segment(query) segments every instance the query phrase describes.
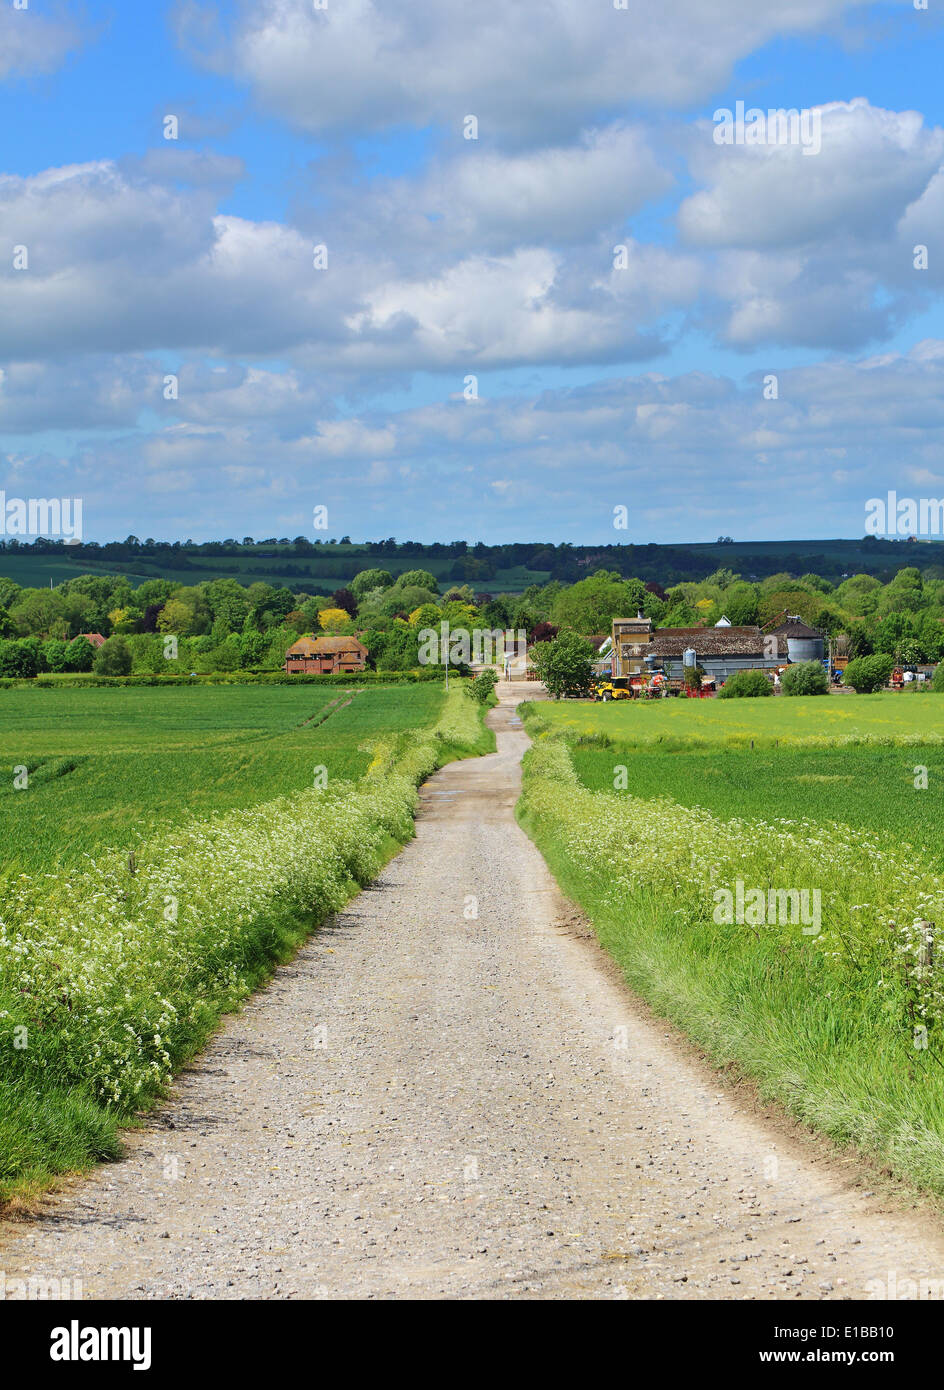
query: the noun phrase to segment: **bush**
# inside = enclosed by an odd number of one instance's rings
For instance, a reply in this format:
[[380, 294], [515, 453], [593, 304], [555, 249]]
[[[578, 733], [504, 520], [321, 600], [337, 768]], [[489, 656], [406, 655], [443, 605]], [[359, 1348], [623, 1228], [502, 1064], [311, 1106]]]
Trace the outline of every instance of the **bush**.
[[489, 668], [482, 671], [469, 685], [468, 692], [473, 698], [481, 704], [486, 704], [491, 696], [497, 682], [497, 676], [494, 670]]
[[770, 696], [774, 693], [772, 684], [764, 672], [759, 670], [739, 670], [729, 677], [718, 692], [718, 698], [748, 698]]
[[7, 677], [31, 678], [36, 676], [39, 668], [39, 663], [36, 650], [32, 645], [26, 642], [7, 640], [1, 640], [0, 645], [0, 675]]
[[931, 684], [932, 690], [936, 692], [944, 692], [944, 660], [936, 667]]
[[781, 687], [784, 695], [792, 696], [813, 695], [826, 695], [829, 691], [829, 679], [826, 671], [820, 662], [812, 660], [791, 665], [781, 674]]
[[855, 689], [857, 693], [872, 693], [883, 688], [887, 682], [895, 664], [892, 657], [883, 653], [877, 653], [870, 656], [860, 657], [850, 661], [843, 674], [843, 683]]
[[93, 668], [96, 674], [110, 676], [125, 676], [130, 674], [132, 667], [132, 653], [123, 637], [114, 636], [107, 639], [99, 649], [94, 659]]

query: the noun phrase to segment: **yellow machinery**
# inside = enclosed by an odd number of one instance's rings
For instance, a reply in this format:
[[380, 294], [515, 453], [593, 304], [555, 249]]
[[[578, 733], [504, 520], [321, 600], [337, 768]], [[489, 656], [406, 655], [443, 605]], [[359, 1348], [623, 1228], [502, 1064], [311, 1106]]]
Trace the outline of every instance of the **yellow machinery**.
[[630, 686], [629, 677], [616, 677], [599, 681], [594, 686], [592, 692], [594, 700], [602, 701], [632, 699], [634, 693]]

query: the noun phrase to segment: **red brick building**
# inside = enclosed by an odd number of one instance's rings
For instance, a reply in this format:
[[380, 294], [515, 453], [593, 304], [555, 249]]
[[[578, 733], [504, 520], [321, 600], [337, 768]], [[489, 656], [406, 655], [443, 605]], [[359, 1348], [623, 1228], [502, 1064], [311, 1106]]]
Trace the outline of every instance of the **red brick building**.
[[368, 653], [366, 648], [355, 636], [323, 635], [318, 637], [305, 636], [299, 639], [288, 649], [284, 666], [286, 673], [321, 673], [356, 672], [364, 670]]

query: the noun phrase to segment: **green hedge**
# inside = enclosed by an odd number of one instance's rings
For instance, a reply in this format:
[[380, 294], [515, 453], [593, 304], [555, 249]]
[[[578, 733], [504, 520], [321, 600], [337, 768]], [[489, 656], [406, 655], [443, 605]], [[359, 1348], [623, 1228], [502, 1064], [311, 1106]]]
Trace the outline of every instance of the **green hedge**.
[[390, 684], [443, 680], [443, 670], [430, 667], [401, 672], [384, 671], [380, 672], [332, 673], [328, 674], [242, 671], [191, 675], [163, 675], [145, 674], [111, 677], [94, 674], [43, 674], [31, 679], [1, 678], [0, 688], [21, 687], [35, 687], [45, 689], [80, 688], [91, 686], [173, 686], [273, 684], [323, 684], [349, 686], [353, 684]]

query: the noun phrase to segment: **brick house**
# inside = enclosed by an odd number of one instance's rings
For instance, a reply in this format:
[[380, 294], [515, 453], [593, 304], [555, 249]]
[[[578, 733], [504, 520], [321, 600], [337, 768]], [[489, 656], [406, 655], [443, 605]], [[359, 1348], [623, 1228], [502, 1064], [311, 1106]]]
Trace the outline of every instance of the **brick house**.
[[366, 647], [354, 636], [322, 635], [318, 637], [307, 636], [298, 639], [287, 651], [283, 669], [288, 673], [323, 673], [356, 672], [364, 670], [368, 653]]

